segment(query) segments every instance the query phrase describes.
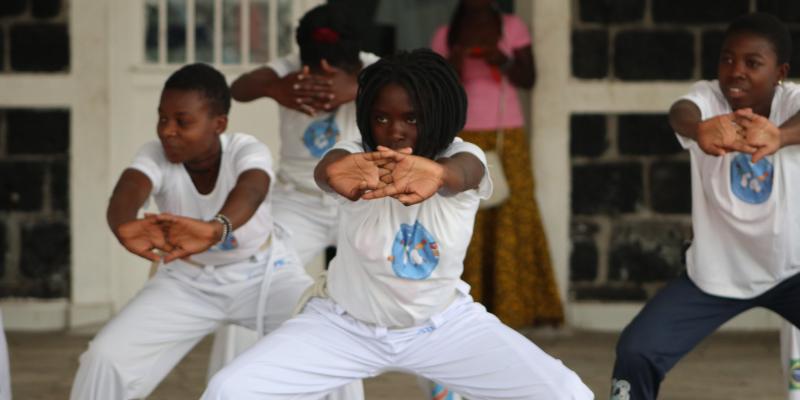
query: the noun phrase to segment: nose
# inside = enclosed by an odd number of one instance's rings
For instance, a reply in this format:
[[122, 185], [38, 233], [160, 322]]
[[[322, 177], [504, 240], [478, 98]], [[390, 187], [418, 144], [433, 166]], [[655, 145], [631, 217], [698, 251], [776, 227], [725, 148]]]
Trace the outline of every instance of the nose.
[[744, 61], [735, 61], [733, 65], [732, 74], [734, 77], [741, 78], [739, 77], [744, 77], [745, 73], [745, 69], [746, 69]]
[[398, 140], [402, 140], [405, 136], [405, 132], [403, 127], [403, 123], [400, 121], [395, 121], [390, 125], [390, 129], [389, 132], [392, 139], [396, 141]]
[[160, 136], [165, 137], [172, 137], [177, 136], [177, 124], [171, 121], [167, 120], [168, 121], [159, 122], [158, 127], [158, 132]]

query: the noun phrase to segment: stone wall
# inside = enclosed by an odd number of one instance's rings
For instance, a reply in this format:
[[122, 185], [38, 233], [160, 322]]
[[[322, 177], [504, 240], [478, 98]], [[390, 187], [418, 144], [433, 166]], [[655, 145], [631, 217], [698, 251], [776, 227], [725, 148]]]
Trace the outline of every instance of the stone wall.
[[[690, 170], [688, 156], [680, 147], [666, 120], [666, 108], [663, 114], [621, 113], [572, 114], [570, 121], [570, 146], [572, 173], [571, 217], [570, 296], [576, 300], [642, 301], [647, 299], [667, 281], [678, 275], [684, 268], [683, 253], [691, 237]], [[794, 42], [791, 77], [800, 78], [800, 1], [789, 0], [573, 0], [571, 72], [574, 78], [619, 84], [662, 81], [683, 82], [714, 78], [724, 30], [730, 21], [743, 13], [761, 11], [775, 14], [790, 27]]]

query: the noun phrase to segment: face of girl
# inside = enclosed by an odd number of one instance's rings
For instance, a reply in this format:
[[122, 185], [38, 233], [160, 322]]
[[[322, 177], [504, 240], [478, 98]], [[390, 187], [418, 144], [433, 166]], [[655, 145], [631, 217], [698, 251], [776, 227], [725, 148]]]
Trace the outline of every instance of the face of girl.
[[756, 113], [768, 116], [775, 88], [779, 81], [785, 78], [788, 71], [788, 64], [778, 64], [775, 48], [769, 40], [762, 36], [744, 32], [731, 35], [725, 39], [719, 60], [718, 71], [719, 86], [726, 99], [733, 109], [752, 108]]
[[163, 91], [158, 110], [158, 117], [157, 132], [166, 156], [171, 163], [200, 163], [212, 159], [216, 161], [215, 155], [219, 150], [219, 140], [218, 135], [226, 128], [227, 116], [212, 114], [207, 100], [199, 91], [168, 89]]
[[374, 141], [378, 144], [396, 150], [408, 147], [414, 148], [416, 144], [418, 131], [417, 116], [410, 97], [404, 87], [396, 83], [389, 83], [380, 90], [371, 110], [370, 124]]

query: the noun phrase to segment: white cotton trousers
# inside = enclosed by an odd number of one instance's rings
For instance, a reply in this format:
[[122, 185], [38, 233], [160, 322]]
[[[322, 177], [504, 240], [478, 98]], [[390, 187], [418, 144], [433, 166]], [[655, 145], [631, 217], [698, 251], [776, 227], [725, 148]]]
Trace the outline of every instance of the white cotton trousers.
[[306, 265], [329, 246], [335, 246], [338, 232], [338, 205], [334, 199], [325, 195], [315, 195], [294, 190], [289, 185], [276, 185], [272, 195], [272, 210], [276, 223], [289, 233], [287, 243], [297, 252], [302, 264]]
[[4, 331], [4, 327], [2, 319], [2, 314], [0, 311], [0, 400], [11, 400], [12, 398], [10, 375], [10, 370], [8, 350], [7, 343]]
[[463, 296], [426, 324], [406, 329], [389, 329], [365, 323], [351, 317], [330, 299], [313, 298], [301, 313], [261, 340], [213, 377], [203, 396], [204, 400], [234, 400], [318, 399], [331, 389], [351, 381], [378, 375], [386, 371], [397, 370], [424, 376], [472, 400], [487, 399], [509, 399], [575, 400], [593, 399], [593, 395], [576, 374], [520, 334], [504, 325], [468, 296]]
[[97, 335], [90, 343], [88, 349], [80, 358], [80, 364], [71, 393], [71, 400], [124, 400], [145, 398], [192, 347], [222, 324], [230, 323], [255, 328], [258, 303], [266, 270], [269, 276], [269, 286], [266, 291], [263, 325], [266, 332], [272, 331], [290, 317], [300, 296], [312, 281], [299, 264], [295, 254], [287, 250], [279, 240], [273, 240], [270, 250], [242, 262], [223, 266], [202, 268], [178, 260], [162, 266], [143, 288]]
[[[288, 234], [283, 239], [299, 256], [301, 265], [307, 265], [324, 250], [336, 243], [338, 211], [338, 206], [332, 198], [322, 195], [315, 195], [296, 191], [289, 185], [278, 183], [270, 194], [272, 201], [272, 211], [276, 224]], [[214, 338], [208, 370], [209, 378], [245, 350], [257, 342], [259, 337], [255, 332], [242, 326], [228, 325], [217, 330]], [[357, 381], [339, 389], [325, 397], [329, 400], [363, 400], [364, 396], [362, 383]]]

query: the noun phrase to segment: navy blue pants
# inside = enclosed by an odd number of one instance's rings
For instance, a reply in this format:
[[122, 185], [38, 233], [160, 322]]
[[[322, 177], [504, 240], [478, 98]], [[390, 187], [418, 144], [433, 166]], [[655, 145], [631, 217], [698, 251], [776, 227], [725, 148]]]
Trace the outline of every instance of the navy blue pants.
[[664, 288], [649, 302], [623, 331], [617, 344], [611, 396], [611, 400], [648, 400], [657, 398], [660, 384], [668, 371], [703, 339], [727, 321], [741, 313], [755, 307], [763, 307], [775, 312], [796, 326], [800, 326], [800, 274], [796, 274], [763, 294], [751, 299], [734, 299], [709, 295], [701, 290], [684, 274]]

